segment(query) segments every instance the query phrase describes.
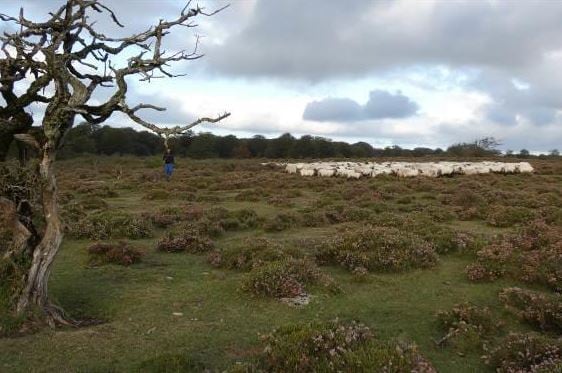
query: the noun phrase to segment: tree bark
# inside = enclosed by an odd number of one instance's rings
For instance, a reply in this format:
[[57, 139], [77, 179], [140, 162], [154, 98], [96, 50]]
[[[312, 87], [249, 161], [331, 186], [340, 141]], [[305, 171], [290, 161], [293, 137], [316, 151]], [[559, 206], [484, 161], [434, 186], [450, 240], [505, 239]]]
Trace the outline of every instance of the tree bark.
[[19, 221], [16, 205], [14, 202], [0, 196], [0, 223], [3, 224], [5, 229], [9, 229], [12, 233], [12, 239], [10, 245], [4, 248], [0, 247], [0, 260], [10, 260], [28, 250], [29, 242], [32, 237], [32, 234], [28, 228]]
[[13, 140], [13, 135], [9, 133], [5, 133], [4, 131], [0, 131], [0, 162], [4, 162], [6, 160], [10, 147], [11, 144]]
[[26, 281], [25, 286], [19, 298], [16, 310], [20, 315], [34, 309], [41, 310], [45, 315], [48, 323], [53, 327], [57, 324], [71, 325], [72, 321], [66, 318], [62, 310], [51, 303], [48, 296], [48, 284], [52, 264], [61, 244], [63, 236], [62, 227], [57, 206], [57, 188], [54, 170], [55, 151], [50, 146], [45, 146], [39, 172], [42, 184], [42, 205], [46, 223], [45, 231], [39, 244], [34, 248], [32, 262]]

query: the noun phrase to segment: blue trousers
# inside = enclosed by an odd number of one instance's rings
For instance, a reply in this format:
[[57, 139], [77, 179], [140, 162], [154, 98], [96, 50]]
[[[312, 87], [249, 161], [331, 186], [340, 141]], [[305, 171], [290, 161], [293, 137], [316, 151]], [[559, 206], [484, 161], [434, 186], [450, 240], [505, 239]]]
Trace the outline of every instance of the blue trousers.
[[174, 170], [174, 164], [170, 163], [166, 163], [164, 166], [164, 171], [166, 175], [166, 176], [170, 177], [172, 174]]

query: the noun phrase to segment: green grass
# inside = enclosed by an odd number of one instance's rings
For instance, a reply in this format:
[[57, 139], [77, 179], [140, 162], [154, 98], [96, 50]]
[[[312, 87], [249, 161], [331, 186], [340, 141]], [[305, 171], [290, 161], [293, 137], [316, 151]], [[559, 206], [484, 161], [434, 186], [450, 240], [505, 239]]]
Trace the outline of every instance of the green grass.
[[[320, 288], [312, 288], [312, 303], [302, 308], [293, 308], [274, 300], [255, 297], [239, 290], [244, 273], [213, 269], [202, 255], [156, 253], [154, 246], [163, 230], [157, 230], [154, 238], [133, 241], [145, 254], [141, 263], [126, 267], [116, 266], [88, 267], [86, 248], [91, 241], [65, 239], [54, 266], [50, 284], [50, 293], [54, 301], [74, 317], [106, 320], [104, 324], [78, 329], [43, 329], [34, 334], [0, 340], [0, 371], [13, 372], [42, 371], [140, 371], [142, 362], [168, 354], [186, 356], [210, 369], [219, 371], [247, 359], [262, 349], [258, 335], [287, 324], [317, 320], [354, 319], [363, 322], [382, 338], [407, 338], [418, 344], [422, 353], [441, 372], [470, 372], [493, 371], [482, 362], [477, 351], [461, 356], [448, 348], [440, 348], [433, 342], [442, 336], [436, 325], [434, 314], [458, 303], [469, 302], [488, 307], [506, 322], [506, 329], [513, 331], [526, 329], [503, 310], [497, 295], [502, 288], [513, 285], [514, 281], [502, 280], [491, 283], [470, 283], [463, 269], [474, 260], [472, 253], [459, 253], [442, 256], [436, 268], [393, 274], [369, 274], [364, 282], [357, 282], [349, 272], [336, 267], [323, 267], [343, 289], [343, 294], [332, 295]], [[314, 200], [325, 198], [327, 203], [342, 203], [353, 206], [357, 201], [331, 200], [328, 195], [340, 196], [343, 190], [362, 187], [377, 191], [382, 185], [390, 190], [396, 185], [411, 197], [401, 201], [374, 201], [378, 210], [381, 206], [398, 214], [401, 208], [414, 210], [419, 201], [447, 209], [425, 192], [403, 189], [414, 182], [390, 178], [349, 181], [340, 179], [312, 180], [263, 169], [266, 174], [258, 184], [274, 195], [283, 195], [289, 189], [302, 191], [302, 195], [288, 198], [296, 205], [290, 208], [272, 206], [265, 197], [256, 202], [235, 201], [238, 190], [201, 190], [198, 195], [218, 196], [222, 202], [191, 202], [207, 209], [218, 205], [231, 210], [251, 208], [263, 219], [284, 211], [297, 211], [300, 207], [314, 206]], [[185, 193], [182, 188], [195, 182], [227, 183], [232, 175], [220, 172], [221, 161], [187, 163], [188, 170], [179, 168], [172, 182], [137, 182], [135, 171], [145, 166], [143, 161], [123, 160], [125, 176], [122, 180], [113, 180], [109, 160], [100, 158], [94, 178], [114, 182], [118, 197], [105, 198], [111, 209], [135, 213], [186, 204], [182, 199], [142, 200], [149, 189], [169, 188], [172, 196]], [[215, 241], [217, 247], [236, 245], [253, 236], [264, 236], [277, 241], [294, 242], [302, 238], [321, 238], [335, 233], [338, 225], [324, 225], [316, 228], [292, 228], [283, 232], [265, 233], [262, 229], [227, 232]], [[454, 221], [446, 224], [465, 231], [487, 236], [508, 231], [491, 227], [480, 221]], [[72, 191], [72, 185], [83, 182], [72, 178], [74, 168], [84, 167], [76, 160], [61, 163], [61, 191]], [[465, 178], [431, 180], [444, 192], [453, 193]], [[499, 182], [493, 177], [477, 179], [485, 188]], [[255, 170], [235, 175], [241, 181], [256, 175]], [[556, 176], [540, 176], [545, 183], [556, 186]], [[242, 166], [255, 167], [249, 162], [240, 162]], [[500, 183], [511, 183], [506, 176]]]
[[[112, 266], [86, 268], [83, 241], [67, 241], [61, 251], [52, 277], [51, 290], [54, 299], [74, 317], [86, 316], [110, 320], [107, 324], [76, 330], [44, 330], [39, 333], [18, 338], [0, 340], [0, 366], [13, 371], [25, 371], [33, 366], [46, 371], [64, 368], [70, 370], [103, 370], [112, 367], [118, 370], [126, 370], [145, 359], [167, 353], [183, 353], [206, 362], [209, 368], [223, 368], [243, 357], [259, 344], [258, 333], [265, 333], [277, 326], [300, 321], [329, 320], [336, 318], [361, 320], [382, 337], [408, 337], [420, 345], [422, 351], [439, 370], [464, 372], [485, 370], [478, 356], [451, 356], [450, 350], [436, 348], [431, 338], [437, 337], [433, 315], [438, 311], [465, 300], [499, 309], [496, 293], [503, 287], [501, 283], [474, 285], [466, 280], [462, 270], [469, 260], [459, 256], [448, 257], [435, 269], [398, 274], [370, 275], [368, 282], [359, 284], [353, 282], [351, 275], [336, 269], [329, 270], [345, 290], [343, 294], [331, 296], [318, 291], [310, 305], [301, 309], [291, 308], [276, 301], [250, 297], [238, 290], [241, 273], [211, 269], [202, 257], [179, 254], [161, 254], [149, 250], [143, 264], [127, 267]], [[184, 316], [174, 316], [173, 312], [181, 312]]]

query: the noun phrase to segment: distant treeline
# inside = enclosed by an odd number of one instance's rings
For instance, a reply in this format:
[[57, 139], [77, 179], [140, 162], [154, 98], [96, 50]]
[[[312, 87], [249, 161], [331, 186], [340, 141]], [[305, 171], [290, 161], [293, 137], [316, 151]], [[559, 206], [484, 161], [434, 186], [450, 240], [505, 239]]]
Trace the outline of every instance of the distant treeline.
[[[444, 150], [439, 148], [435, 149], [420, 147], [412, 149], [405, 149], [398, 146], [392, 146], [384, 148], [375, 148], [363, 141], [351, 144], [320, 137], [307, 135], [297, 138], [287, 133], [271, 140], [257, 134], [251, 138], [238, 138], [234, 135], [220, 136], [209, 133], [198, 133], [175, 138], [170, 143], [175, 154], [193, 158], [343, 158], [386, 157], [419, 157], [435, 155], [445, 155], [461, 157], [471, 157], [496, 155], [500, 153], [496, 148], [499, 144], [494, 138], [487, 138], [468, 143], [461, 143], [453, 145]], [[60, 156], [66, 158], [84, 154], [121, 155], [128, 154], [144, 156], [163, 154], [163, 140], [153, 133], [126, 128], [81, 124], [74, 127], [67, 133]], [[523, 149], [517, 154], [510, 154], [519, 157], [530, 157], [529, 151]], [[550, 155], [559, 155], [558, 151], [553, 150]]]

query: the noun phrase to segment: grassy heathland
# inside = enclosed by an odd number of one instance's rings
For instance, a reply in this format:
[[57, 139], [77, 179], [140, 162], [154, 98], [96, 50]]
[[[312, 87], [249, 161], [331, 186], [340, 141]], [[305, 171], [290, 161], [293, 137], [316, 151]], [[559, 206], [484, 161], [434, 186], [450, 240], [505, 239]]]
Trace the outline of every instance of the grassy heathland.
[[[516, 234], [531, 221], [545, 221], [549, 228], [559, 229], [562, 218], [562, 162], [553, 160], [535, 161], [536, 175], [484, 175], [431, 179], [366, 178], [359, 180], [308, 178], [283, 173], [281, 169], [263, 166], [256, 161], [197, 161], [181, 160], [171, 182], [162, 181], [159, 159], [90, 157], [59, 162], [60, 195], [67, 232], [51, 276], [50, 291], [52, 298], [74, 318], [104, 320], [98, 325], [74, 329], [40, 329], [33, 333], [14, 334], [0, 339], [0, 372], [54, 371], [174, 371], [171, 361], [179, 357], [195, 362], [198, 370], [220, 371], [259, 360], [265, 346], [259, 337], [279, 327], [313, 321], [356, 320], [368, 326], [378, 339], [416, 343], [421, 354], [440, 372], [495, 371], [481, 356], [489, 353], [510, 332], [527, 332], [534, 329], [550, 337], [561, 331], [539, 330], [506, 308], [497, 295], [505, 288], [517, 286], [549, 295], [561, 290], [539, 276], [520, 277], [515, 256], [495, 261], [477, 252], [511, 234]], [[297, 308], [278, 301], [276, 293], [253, 291], [244, 286], [269, 259], [251, 262], [249, 266], [217, 264], [211, 260], [211, 252], [235, 256], [258, 241], [273, 247], [285, 257], [306, 258], [338, 291], [331, 291], [320, 281], [303, 282], [311, 303]], [[413, 234], [429, 244], [436, 261], [426, 265], [409, 258], [405, 265], [381, 269], [369, 252], [351, 264], [343, 257], [346, 241], [362, 235]], [[501, 327], [468, 343], [460, 334], [440, 345], [436, 344], [447, 332], [439, 324], [436, 314], [466, 302], [488, 310]], [[140, 262], [125, 266], [92, 260], [87, 248], [95, 242], [116, 242], [122, 239], [142, 254]], [[478, 263], [489, 270], [483, 277], [467, 275], [466, 267]], [[187, 231], [196, 241], [172, 241]], [[327, 259], [318, 253], [330, 246], [336, 252]], [[171, 253], [172, 242], [190, 246]], [[499, 263], [504, 266], [492, 277], [491, 265]], [[549, 270], [538, 264], [537, 274]]]

